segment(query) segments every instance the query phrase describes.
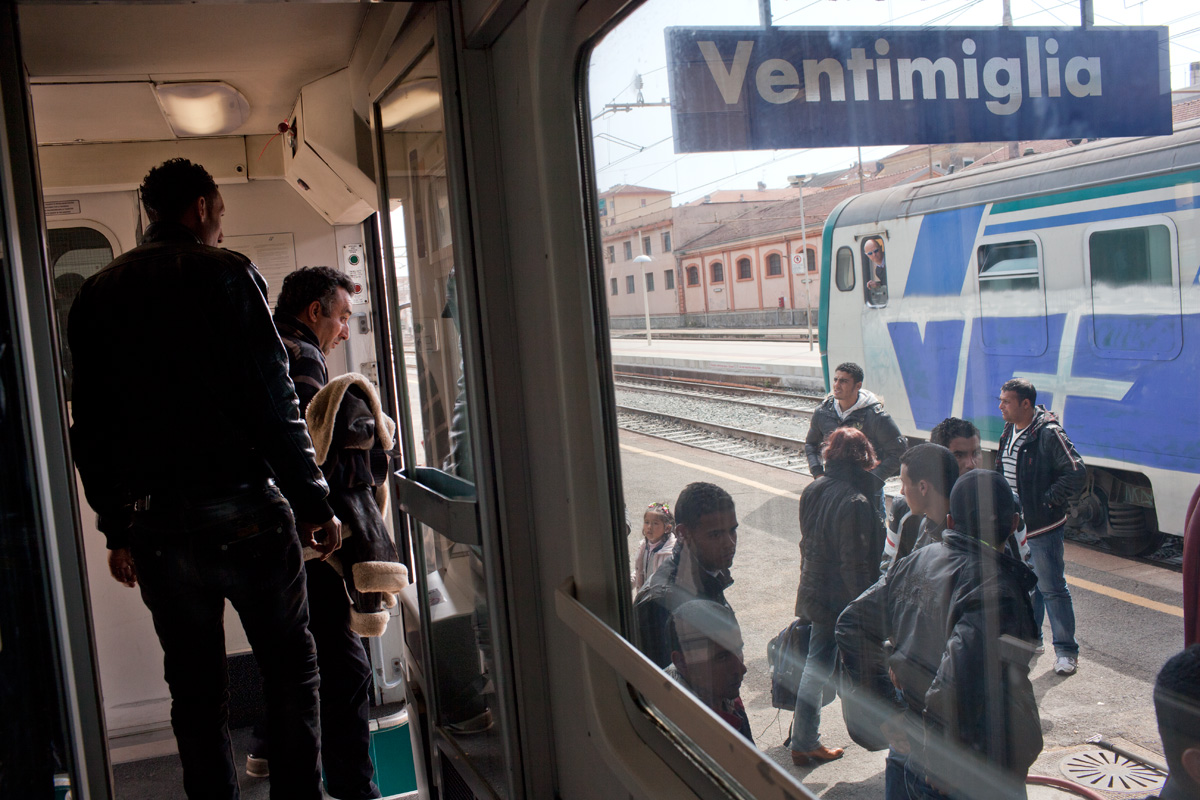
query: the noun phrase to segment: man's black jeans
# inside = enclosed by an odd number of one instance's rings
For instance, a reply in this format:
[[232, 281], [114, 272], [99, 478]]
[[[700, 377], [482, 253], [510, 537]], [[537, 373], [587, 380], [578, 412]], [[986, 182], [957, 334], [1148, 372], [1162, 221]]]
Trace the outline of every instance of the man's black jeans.
[[301, 549], [290, 507], [274, 487], [265, 488], [199, 504], [151, 496], [147, 509], [135, 514], [133, 554], [143, 599], [150, 611], [164, 654], [164, 673], [172, 695], [171, 717], [184, 773], [184, 788], [190, 800], [237, 800], [239, 791], [228, 726], [228, 680], [225, 657], [224, 602], [227, 597], [237, 611], [263, 675], [271, 741], [275, 744], [271, 762], [271, 800], [320, 800], [318, 757], [319, 724], [317, 659], [312, 637], [307, 630], [308, 614]]

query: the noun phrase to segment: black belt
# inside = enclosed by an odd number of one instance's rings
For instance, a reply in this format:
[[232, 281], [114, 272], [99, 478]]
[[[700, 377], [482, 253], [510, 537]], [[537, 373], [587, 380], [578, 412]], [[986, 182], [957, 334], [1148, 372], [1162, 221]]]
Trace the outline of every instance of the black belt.
[[252, 494], [265, 493], [272, 484], [267, 478], [253, 481], [237, 482], [199, 487], [194, 486], [185, 488], [167, 487], [152, 491], [135, 499], [134, 505], [135, 511], [143, 512], [148, 511], [153, 507], [166, 508], [198, 507], [229, 500], [230, 498]]

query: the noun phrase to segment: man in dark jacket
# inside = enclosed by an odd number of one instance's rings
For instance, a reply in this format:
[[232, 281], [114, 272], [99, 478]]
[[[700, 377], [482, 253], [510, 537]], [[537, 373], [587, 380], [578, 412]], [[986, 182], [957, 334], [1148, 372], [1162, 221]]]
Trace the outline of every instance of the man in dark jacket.
[[709, 600], [728, 607], [723, 593], [733, 582], [730, 571], [736, 550], [738, 523], [733, 499], [724, 489], [711, 483], [697, 482], [684, 487], [676, 502], [676, 532], [679, 543], [673, 557], [661, 565], [650, 580], [636, 595], [634, 605], [639, 637], [639, 645], [643, 653], [663, 670], [672, 663], [671, 655], [678, 645], [672, 639], [670, 620], [675, 611], [686, 602], [696, 599]]
[[[359, 637], [351, 630], [350, 606], [342, 577], [324, 560], [305, 561], [309, 611], [309, 629], [316, 643], [320, 675], [321, 758], [329, 794], [340, 800], [359, 800], [381, 796], [373, 781], [368, 718], [372, 670]], [[328, 383], [326, 358], [348, 334], [353, 282], [344, 274], [328, 267], [306, 267], [286, 275], [277, 298], [274, 321], [288, 355], [289, 374], [296, 388], [302, 417], [314, 396]], [[257, 725], [247, 760], [247, 774], [262, 776], [268, 772], [268, 737]], [[338, 511], [346, 522], [345, 508]]]
[[[878, 462], [871, 472], [883, 480], [899, 475], [900, 466], [899, 458], [907, 446], [907, 441], [874, 394], [862, 388], [864, 373], [860, 366], [851, 361], [838, 365], [834, 373], [831, 394], [814, 410], [805, 442], [805, 451], [811, 475], [816, 478], [824, 474], [824, 465], [821, 453], [823, 445], [833, 431], [839, 427], [850, 426], [863, 432], [871, 444]], [[879, 498], [877, 512], [882, 520], [885, 516], [882, 488], [878, 494]]]
[[938, 543], [913, 552], [848, 607], [838, 620], [836, 636], [849, 682], [871, 687], [876, 702], [845, 713], [868, 713], [890, 739], [894, 752], [909, 754], [902, 774], [887, 771], [885, 797], [906, 796], [900, 789], [916, 786], [921, 797], [1024, 798], [1024, 778], [1042, 748], [1040, 720], [1028, 672], [1036, 636], [1029, 594], [1037, 580], [1027, 567], [1004, 552], [1004, 544], [1019, 523], [1015, 500], [1003, 477], [989, 470], [974, 470], [959, 478], [951, 492], [949, 526]]
[[1039, 633], [1048, 611], [1056, 656], [1055, 670], [1058, 675], [1071, 675], [1077, 670], [1079, 647], [1075, 638], [1075, 619], [1072, 599], [1065, 579], [1064, 532], [1069, 503], [1078, 497], [1086, 482], [1086, 467], [1055, 417], [1042, 406], [1035, 405], [1038, 392], [1028, 380], [1015, 378], [1002, 385], [999, 408], [1006, 424], [1000, 438], [996, 468], [1003, 474], [1018, 497], [1038, 584], [1034, 599], [1035, 620]]
[[172, 721], [189, 798], [234, 798], [239, 793], [229, 737], [223, 608], [226, 597], [234, 604], [263, 673], [271, 736], [279, 751], [278, 768], [270, 781], [272, 799], [319, 799], [317, 661], [308, 626], [305, 580], [301, 565], [301, 541], [328, 555], [340, 544], [340, 533], [287, 370], [287, 356], [271, 321], [262, 276], [245, 256], [218, 248], [224, 203], [211, 176], [200, 166], [176, 158], [150, 171], [140, 189], [151, 222], [143, 242], [85, 282], [70, 313], [68, 336], [74, 359], [72, 448], [88, 500], [108, 541], [110, 572], [127, 587], [139, 584], [164, 652], [164, 673], [172, 695]]

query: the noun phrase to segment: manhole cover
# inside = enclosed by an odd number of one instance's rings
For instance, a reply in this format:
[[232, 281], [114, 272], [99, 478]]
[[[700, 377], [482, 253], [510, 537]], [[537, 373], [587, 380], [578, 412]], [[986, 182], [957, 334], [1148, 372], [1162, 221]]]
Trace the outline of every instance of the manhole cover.
[[1166, 776], [1140, 763], [1105, 750], [1092, 750], [1072, 754], [1060, 763], [1060, 769], [1067, 778], [1081, 785], [1100, 791], [1124, 793], [1132, 792], [1147, 793], [1161, 788], [1166, 780]]

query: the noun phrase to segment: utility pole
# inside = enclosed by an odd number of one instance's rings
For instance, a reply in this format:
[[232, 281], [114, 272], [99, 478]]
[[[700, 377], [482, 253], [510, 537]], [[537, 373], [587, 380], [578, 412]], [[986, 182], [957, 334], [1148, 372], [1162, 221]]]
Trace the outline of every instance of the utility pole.
[[[800, 281], [804, 287], [806, 303], [806, 322], [808, 329], [808, 340], [810, 351], [814, 349], [811, 313], [811, 298], [809, 292], [809, 285], [812, 279], [807, 276], [808, 268], [806, 220], [804, 208], [804, 185], [812, 178], [811, 174], [789, 177], [789, 183], [798, 188], [800, 197], [800, 212], [802, 233], [801, 252], [801, 257], [805, 278]], [[861, 178], [861, 158], [860, 160], [860, 180]]]

